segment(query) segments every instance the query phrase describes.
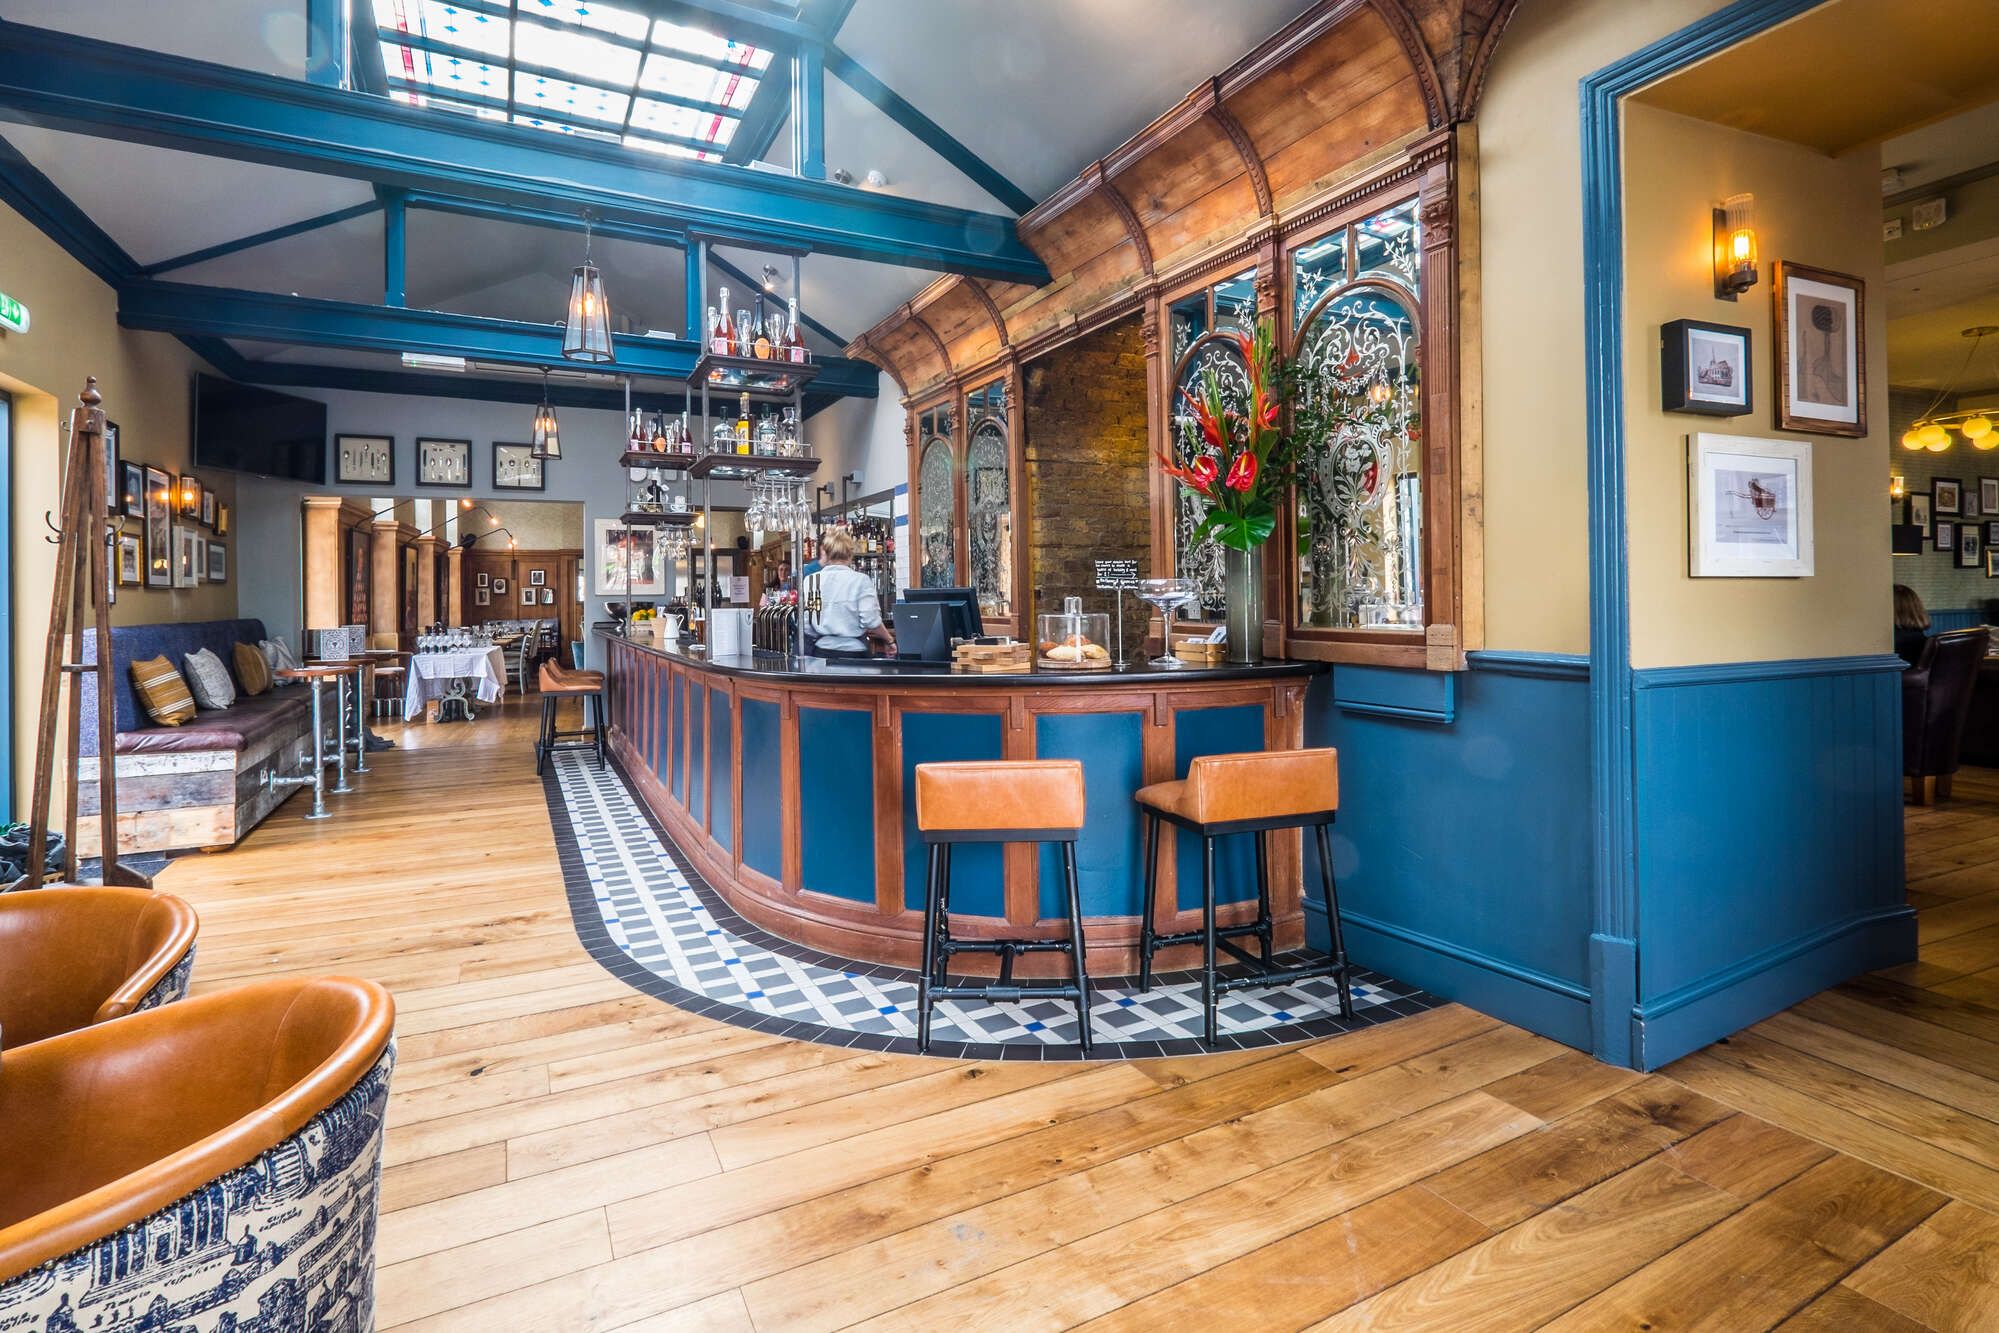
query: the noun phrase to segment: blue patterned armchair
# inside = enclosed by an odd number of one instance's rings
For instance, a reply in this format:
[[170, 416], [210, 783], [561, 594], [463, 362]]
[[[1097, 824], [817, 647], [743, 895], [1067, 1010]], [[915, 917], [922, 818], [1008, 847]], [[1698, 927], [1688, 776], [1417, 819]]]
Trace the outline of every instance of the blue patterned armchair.
[[190, 905], [172, 895], [131, 888], [63, 887], [0, 895], [0, 1047], [18, 1047], [177, 1000], [186, 993], [192, 969], [198, 921]]
[[0, 1330], [46, 1333], [99, 1329], [159, 1329], [182, 1333], [269, 1333], [310, 1328], [364, 1333], [373, 1327], [374, 1252], [383, 1121], [393, 1060], [393, 1000], [375, 983], [345, 978], [259, 981], [9, 1050], [0, 1063], [0, 1245]]

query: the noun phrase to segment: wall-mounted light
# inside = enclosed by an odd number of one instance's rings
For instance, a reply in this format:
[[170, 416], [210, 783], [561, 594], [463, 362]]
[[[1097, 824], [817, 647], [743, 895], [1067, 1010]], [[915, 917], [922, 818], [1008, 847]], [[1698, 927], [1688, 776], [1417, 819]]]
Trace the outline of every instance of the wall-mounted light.
[[1741, 193], [1725, 199], [1720, 207], [1713, 210], [1715, 282], [1716, 298], [1735, 301], [1740, 293], [1755, 285], [1758, 280], [1757, 255], [1757, 239], [1754, 226], [1753, 194]]
[[1899, 474], [1891, 475], [1890, 498], [1901, 499], [1906, 495], [1905, 477]]

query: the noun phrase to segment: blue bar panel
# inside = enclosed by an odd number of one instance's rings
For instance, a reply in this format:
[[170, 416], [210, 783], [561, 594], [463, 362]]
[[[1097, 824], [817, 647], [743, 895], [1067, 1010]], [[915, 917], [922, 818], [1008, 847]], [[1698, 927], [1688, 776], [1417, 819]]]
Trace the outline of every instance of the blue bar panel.
[[[1193, 759], [1202, 755], [1263, 751], [1264, 711], [1261, 706], [1243, 705], [1211, 708], [1183, 709], [1175, 711], [1175, 775], [1184, 778]], [[1253, 835], [1239, 834], [1215, 840], [1216, 890], [1218, 904], [1252, 900], [1256, 897]], [[1174, 839], [1177, 874], [1177, 901], [1182, 909], [1199, 909], [1202, 901], [1202, 847], [1200, 838], [1168, 828]]]
[[[916, 712], [902, 713], [905, 902], [911, 909], [922, 909], [928, 849], [915, 822], [915, 767], [924, 762], [1003, 759], [1003, 719], [1001, 715]], [[954, 914], [1005, 917], [1002, 848], [996, 844], [963, 844], [953, 850], [951, 904]]]
[[688, 756], [687, 805], [691, 816], [696, 823], [705, 826], [706, 732], [707, 688], [702, 684], [690, 681], [688, 688], [688, 705], [686, 711], [689, 745]]
[[711, 796], [710, 833], [724, 849], [733, 850], [735, 843], [733, 724], [732, 697], [715, 691], [709, 695], [709, 729]]
[[870, 905], [875, 900], [873, 742], [873, 712], [868, 710], [799, 707], [798, 715], [801, 846], [801, 888]]
[[686, 717], [686, 681], [684, 676], [677, 675], [672, 678], [670, 701], [671, 743], [668, 752], [668, 762], [670, 770], [670, 793], [676, 801], [685, 803], [685, 779], [686, 775], [685, 752], [682, 735]]
[[[655, 714], [650, 758], [655, 775], [662, 783], [671, 786], [673, 775], [673, 743], [679, 734], [671, 711], [672, 689], [670, 673], [660, 670], [650, 674], [651, 706]], [[634, 660], [642, 662], [648, 660], [634, 653]]]
[[[1134, 916], [1141, 910], [1143, 865], [1139, 815], [1132, 796], [1143, 783], [1143, 714], [1133, 713], [1049, 713], [1036, 717], [1036, 756], [1042, 759], [1075, 759], [1083, 762], [1087, 797], [1086, 824], [1077, 846], [1078, 880], [1083, 916]], [[1058, 847], [1042, 846], [1039, 857], [1039, 915], [1044, 918], [1062, 918], [1066, 915]]]
[[774, 702], [746, 698], [741, 701], [742, 765], [741, 859], [744, 866], [773, 879], [781, 879], [783, 858], [782, 814], [786, 799], [782, 787], [781, 728], [780, 706]]

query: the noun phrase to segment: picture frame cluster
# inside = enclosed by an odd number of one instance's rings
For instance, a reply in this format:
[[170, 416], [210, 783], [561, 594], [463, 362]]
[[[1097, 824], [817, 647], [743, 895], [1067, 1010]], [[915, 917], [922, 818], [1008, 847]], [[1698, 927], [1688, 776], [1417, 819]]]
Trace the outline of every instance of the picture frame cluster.
[[[397, 439], [393, 435], [340, 433], [333, 438], [335, 484], [390, 488], [396, 484]], [[413, 442], [415, 469], [414, 485], [419, 487], [464, 490], [474, 488], [474, 448], [471, 439], [425, 436], [416, 436]], [[532, 444], [495, 440], [490, 445], [490, 484], [496, 491], [545, 492], [547, 485], [547, 460], [534, 457]]]
[[1971, 487], [1961, 478], [1932, 476], [1929, 490], [1906, 493], [1895, 517], [1901, 523], [1919, 529], [1925, 549], [1948, 554], [1952, 568], [1983, 571], [1987, 578], [1999, 578], [1999, 476], [1980, 476]]
[[[119, 522], [108, 593], [115, 603], [118, 588], [174, 589], [228, 583], [230, 561], [227, 540], [232, 528], [232, 506], [197, 477], [125, 458], [121, 430], [117, 424], [107, 422], [105, 433], [106, 509]], [[137, 531], [126, 531], [126, 520], [135, 522]]]

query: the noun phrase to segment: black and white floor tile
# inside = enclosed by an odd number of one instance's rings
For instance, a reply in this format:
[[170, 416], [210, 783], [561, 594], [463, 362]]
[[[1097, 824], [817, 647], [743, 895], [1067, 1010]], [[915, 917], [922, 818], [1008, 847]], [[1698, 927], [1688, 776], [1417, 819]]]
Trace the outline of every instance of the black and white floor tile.
[[[825, 1043], [871, 1049], [915, 1051], [917, 978], [908, 969], [846, 961], [782, 940], [744, 921], [688, 868], [617, 770], [579, 752], [558, 752], [545, 783], [575, 925], [582, 941], [598, 961], [637, 988], [675, 1005], [743, 1026]], [[1220, 1049], [1244, 1049], [1333, 1035], [1435, 1007], [1437, 999], [1389, 978], [1356, 968], [1352, 985], [1354, 1018], [1339, 1018], [1335, 985], [1325, 979], [1227, 992], [1220, 1004]], [[1198, 973], [1159, 974], [1151, 991], [1140, 992], [1132, 978], [1093, 979], [1091, 989], [1094, 1057], [1113, 1059], [1201, 1053], [1202, 1010]], [[941, 1001], [933, 1021], [932, 1055], [966, 1058], [1077, 1059], [1075, 1006], [1066, 1000], [997, 1002]]]

